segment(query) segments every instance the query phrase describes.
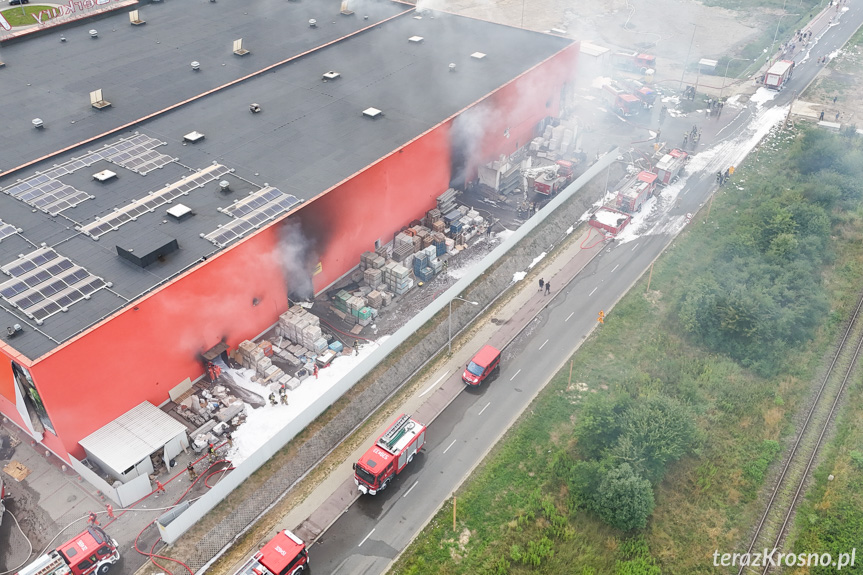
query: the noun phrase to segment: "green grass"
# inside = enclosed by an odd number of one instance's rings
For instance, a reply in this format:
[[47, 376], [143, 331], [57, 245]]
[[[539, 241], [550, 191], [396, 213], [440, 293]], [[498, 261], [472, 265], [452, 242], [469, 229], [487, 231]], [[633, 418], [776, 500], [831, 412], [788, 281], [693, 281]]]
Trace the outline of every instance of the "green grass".
[[[604, 325], [591, 336], [572, 359], [572, 386], [569, 382], [569, 366], [557, 374], [458, 494], [458, 521], [454, 532], [450, 501], [396, 564], [395, 573], [540, 573], [584, 575], [606, 573], [677, 573], [686, 574], [715, 573], [711, 557], [715, 549], [737, 550], [763, 506], [758, 499], [769, 465], [779, 456], [776, 444], [792, 432], [792, 417], [798, 410], [863, 279], [863, 250], [846, 248], [849, 242], [860, 245], [863, 222], [857, 213], [837, 214], [833, 244], [839, 256], [823, 269], [823, 285], [829, 295], [831, 312], [822, 318], [814, 340], [790, 353], [779, 375], [760, 378], [725, 356], [713, 354], [686, 338], [677, 324], [675, 306], [689, 279], [708, 261], [721, 255], [723, 237], [736, 229], [743, 214], [762, 201], [763, 192], [753, 184], [771, 176], [771, 169], [787, 169], [786, 150], [792, 138], [782, 134], [762, 149], [758, 162], [738, 170], [733, 181], [714, 201], [709, 222], [700, 216], [655, 265], [650, 292], [645, 293], [645, 278], [614, 308]], [[696, 414], [703, 440], [695, 451], [672, 466], [655, 490], [656, 510], [639, 536], [616, 531], [579, 506], [555, 472], [561, 460], [579, 451], [574, 430], [580, 405], [588, 393], [626, 393], [637, 398], [664, 393], [688, 404]], [[585, 382], [588, 392], [575, 384]]]
[[25, 5], [23, 6], [14, 6], [0, 12], [12, 27], [30, 25], [37, 24], [32, 14], [36, 14], [43, 10], [48, 10], [52, 7], [41, 5]]

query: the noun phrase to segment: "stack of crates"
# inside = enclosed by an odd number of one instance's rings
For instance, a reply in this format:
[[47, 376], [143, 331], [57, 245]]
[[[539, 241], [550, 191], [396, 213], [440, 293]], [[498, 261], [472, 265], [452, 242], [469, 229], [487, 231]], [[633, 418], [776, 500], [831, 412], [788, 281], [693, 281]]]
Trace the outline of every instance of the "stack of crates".
[[391, 262], [391, 264], [387, 264], [384, 269], [384, 281], [389, 288], [398, 295], [402, 295], [408, 291], [413, 287], [413, 280], [410, 276], [410, 270], [395, 262]]
[[366, 326], [370, 324], [372, 320], [372, 310], [368, 307], [362, 307], [358, 312], [358, 323], [363, 326]]
[[381, 269], [371, 268], [367, 268], [364, 272], [364, 279], [365, 283], [374, 288], [380, 284], [382, 279], [383, 274]]
[[294, 306], [280, 316], [277, 328], [277, 333], [295, 343], [311, 351], [319, 353], [320, 345], [319, 340], [323, 339], [319, 318], [300, 306]]
[[478, 226], [482, 224], [484, 220], [478, 211], [472, 209], [467, 212], [467, 216], [470, 220], [473, 225]]
[[344, 313], [350, 313], [349, 307], [347, 301], [351, 298], [351, 294], [344, 290], [339, 290], [334, 300], [333, 304], [335, 308]]
[[328, 348], [333, 351], [337, 353], [341, 353], [343, 351], [344, 347], [343, 343], [342, 342], [338, 340], [334, 340], [333, 342], [329, 344]]
[[404, 232], [402, 232], [396, 235], [393, 250], [393, 259], [398, 262], [403, 261], [407, 255], [414, 253], [414, 248], [413, 237]]
[[378, 269], [382, 268], [386, 261], [384, 257], [375, 252], [366, 251], [361, 256], [360, 265], [360, 269], [364, 270], [369, 269]]
[[381, 291], [374, 290], [368, 294], [367, 299], [369, 305], [374, 308], [378, 309], [383, 307], [383, 296]]
[[419, 281], [427, 282], [434, 277], [434, 270], [430, 267], [428, 253], [421, 251], [414, 255], [414, 264], [413, 268], [414, 274]]
[[443, 219], [438, 219], [433, 222], [431, 228], [432, 226], [433, 231], [437, 233], [441, 233], [445, 232], [447, 228], [446, 224]]
[[439, 232], [432, 233], [433, 240], [433, 244], [436, 249], [436, 256], [440, 256], [444, 255], [447, 251], [446, 246], [446, 238], [444, 234]]
[[435, 222], [439, 221], [442, 216], [441, 210], [435, 208], [428, 211], [426, 216], [425, 225], [429, 228], [433, 228]]
[[357, 296], [353, 296], [347, 301], [350, 314], [355, 317], [358, 317], [360, 309], [366, 307], [366, 302], [364, 298]]

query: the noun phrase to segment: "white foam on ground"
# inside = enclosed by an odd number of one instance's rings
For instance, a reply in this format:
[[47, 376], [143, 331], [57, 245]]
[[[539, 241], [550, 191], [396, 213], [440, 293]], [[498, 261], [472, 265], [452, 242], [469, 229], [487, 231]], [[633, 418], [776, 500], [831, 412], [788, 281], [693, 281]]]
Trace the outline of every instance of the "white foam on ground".
[[534, 267], [547, 255], [545, 251], [538, 256], [534, 259], [528, 267], [528, 269], [532, 269]]
[[750, 102], [758, 105], [774, 99], [778, 93], [777, 91], [773, 90], [763, 87], [759, 87], [756, 91], [750, 98]]
[[251, 381], [254, 371], [250, 369], [234, 370], [219, 362], [223, 370], [229, 373], [238, 386], [262, 396], [267, 402], [266, 406], [255, 409], [246, 403], [246, 422], [239, 426], [233, 434], [233, 446], [226, 455], [236, 465], [243, 461], [306, 409], [325, 392], [334, 386], [348, 373], [390, 336], [384, 336], [373, 342], [367, 342], [362, 345], [358, 355], [346, 356], [339, 355], [328, 367], [319, 370], [318, 377], [310, 376], [296, 390], [288, 391], [288, 405], [270, 405], [268, 398], [271, 392], [267, 387]]
[[513, 277], [512, 282], [515, 283], [522, 280], [526, 277], [527, 273], [528, 272], [521, 271], [513, 273]]

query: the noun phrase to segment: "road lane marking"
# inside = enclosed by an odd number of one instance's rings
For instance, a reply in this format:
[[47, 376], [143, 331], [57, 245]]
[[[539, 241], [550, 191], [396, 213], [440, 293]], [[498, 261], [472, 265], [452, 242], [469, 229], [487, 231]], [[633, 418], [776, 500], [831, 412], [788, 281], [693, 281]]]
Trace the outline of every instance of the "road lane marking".
[[457, 441], [458, 440], [453, 440], [451, 444], [443, 451], [443, 454], [445, 454]]
[[482, 415], [482, 414], [485, 410], [490, 404], [490, 402], [486, 404], [479, 413], [478, 415]]
[[514, 380], [516, 376], [520, 373], [521, 369], [520, 369], [511, 377], [510, 381]]
[[413, 488], [417, 485], [418, 481], [418, 480], [414, 482], [414, 483], [403, 496], [403, 498], [406, 498]]
[[619, 264], [615, 265], [614, 268], [610, 271], [613, 273], [619, 266]]
[[446, 372], [433, 384], [427, 389], [420, 394], [419, 397], [421, 397], [430, 391], [438, 385], [448, 374], [448, 372]]
[[549, 340], [548, 339], [539, 347], [539, 351], [540, 350], [547, 344]]
[[358, 547], [361, 547], [372, 534], [374, 533], [375, 529], [374, 527], [369, 533], [358, 545]]
[[574, 316], [574, 312], [573, 312], [566, 318], [565, 322], [569, 320], [572, 316], [573, 314]]
[[598, 288], [598, 286], [596, 287], [590, 292], [589, 297], [593, 295], [593, 294]]
[[631, 251], [634, 251], [640, 244], [641, 243], [637, 243], [632, 249]]

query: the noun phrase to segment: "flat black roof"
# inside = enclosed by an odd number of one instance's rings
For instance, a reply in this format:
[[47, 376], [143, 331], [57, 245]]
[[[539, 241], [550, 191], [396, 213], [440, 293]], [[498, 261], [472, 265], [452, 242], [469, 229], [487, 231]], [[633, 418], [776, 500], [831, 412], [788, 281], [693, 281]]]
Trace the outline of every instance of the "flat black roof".
[[[570, 44], [570, 40], [443, 13], [424, 13], [420, 19], [412, 10], [366, 31], [316, 49], [291, 62], [105, 137], [0, 178], [0, 220], [22, 230], [0, 240], [0, 268], [44, 245], [108, 283], [61, 312], [46, 306], [41, 324], [0, 298], [0, 329], [19, 322], [24, 331], [7, 343], [33, 360], [191, 266], [199, 265], [202, 257], [233, 243], [231, 233], [216, 237], [217, 230], [252, 228], [237, 217], [265, 223], [324, 191], [401, 146]], [[42, 157], [295, 55], [405, 9], [404, 4], [370, 1], [354, 6], [354, 16], [322, 13], [319, 4], [262, 0], [255, 3], [210, 2], [146, 5], [140, 11], [147, 24], [132, 29], [125, 14], [63, 30], [68, 42], [60, 44], [57, 33], [4, 47], [1, 92], [9, 103], [20, 97], [23, 104], [0, 107], [0, 125], [13, 127], [0, 144], [0, 162], [5, 169]], [[116, 246], [144, 245], [147, 233], [178, 240], [179, 248], [144, 269], [117, 255]], [[99, 112], [89, 106], [88, 90], [97, 86], [112, 106]], [[252, 54], [242, 57], [231, 55], [231, 40], [242, 36]], [[182, 221], [165, 214], [180, 202], [195, 214]], [[46, 100], [30, 97], [20, 85], [31, 80]], [[252, 193], [253, 200], [231, 215], [223, 211]], [[369, 106], [383, 110], [383, 116], [373, 120], [361, 115]], [[184, 143], [184, 135], [197, 130], [206, 137], [195, 143]], [[107, 169], [117, 175], [101, 183], [92, 177]], [[322, 73], [333, 70], [342, 74], [337, 80], [323, 82]], [[31, 116], [43, 118], [46, 127], [38, 130], [30, 124]], [[98, 41], [85, 36], [90, 27], [101, 29]], [[68, 49], [77, 50], [75, 58], [57, 57]], [[9, 71], [20, 86], [14, 88], [5, 79]], [[188, 65], [193, 58], [202, 64], [198, 73]], [[221, 179], [230, 183], [228, 194], [219, 190]], [[260, 104], [262, 113], [250, 113], [251, 102]], [[475, 51], [488, 54], [482, 61], [471, 57]], [[313, 16], [319, 22], [317, 30], [307, 26]], [[412, 36], [423, 36], [423, 42], [408, 42]], [[14, 279], [0, 274], [0, 285]], [[78, 204], [61, 210], [64, 201]]]

